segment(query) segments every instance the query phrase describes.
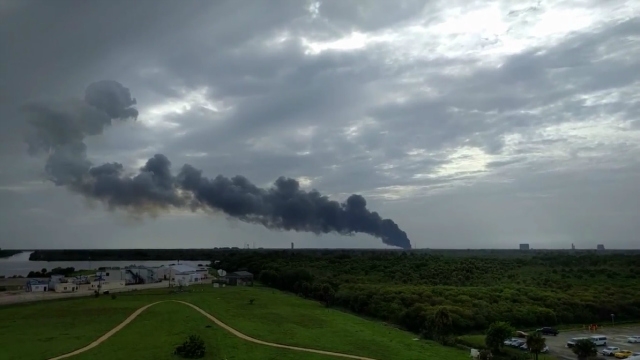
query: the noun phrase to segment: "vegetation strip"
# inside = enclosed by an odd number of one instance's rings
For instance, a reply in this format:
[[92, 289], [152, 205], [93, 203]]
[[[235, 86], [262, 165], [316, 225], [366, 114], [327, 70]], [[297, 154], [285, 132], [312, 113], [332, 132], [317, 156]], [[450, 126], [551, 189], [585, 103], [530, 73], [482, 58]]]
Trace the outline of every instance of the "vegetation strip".
[[165, 302], [177, 302], [191, 307], [212, 321], [217, 325], [231, 333], [237, 337], [247, 341], [267, 346], [292, 350], [314, 353], [324, 355], [362, 360], [376, 360], [371, 358], [326, 351], [285, 345], [267, 342], [250, 337], [236, 330], [222, 322], [210, 314], [198, 307], [188, 302], [176, 300], [166, 300], [152, 303], [144, 306], [138, 309], [121, 323], [92, 343], [82, 348], [66, 354], [49, 359], [50, 360], [57, 360], [71, 357], [87, 351], [101, 344], [123, 328], [148, 308], [154, 305]]

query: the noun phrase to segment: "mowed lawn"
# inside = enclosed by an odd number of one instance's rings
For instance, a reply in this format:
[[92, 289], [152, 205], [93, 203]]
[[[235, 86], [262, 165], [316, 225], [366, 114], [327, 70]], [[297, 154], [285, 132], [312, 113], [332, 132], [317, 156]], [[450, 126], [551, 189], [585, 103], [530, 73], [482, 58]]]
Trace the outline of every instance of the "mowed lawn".
[[256, 344], [240, 339], [220, 328], [197, 311], [185, 305], [172, 302], [168, 302], [155, 305], [147, 309], [131, 323], [99, 346], [72, 358], [78, 360], [147, 360], [172, 360], [180, 358], [172, 354], [175, 347], [179, 345], [191, 334], [196, 334], [202, 337], [206, 344], [206, 354], [205, 359], [248, 360], [296, 360], [300, 359], [319, 360], [325, 360], [336, 359], [334, 357], [277, 348]]
[[117, 325], [137, 309], [161, 296], [140, 294], [140, 296], [119, 297], [114, 301], [108, 296], [55, 300], [4, 306], [0, 306], [0, 360], [40, 360], [69, 352], [87, 345]]
[[[263, 287], [230, 287], [213, 289], [207, 288], [205, 296], [197, 296], [189, 301], [241, 332], [252, 337], [271, 342], [302, 347], [339, 352], [385, 360], [448, 359], [446, 360], [468, 359], [468, 352], [460, 349], [445, 347], [431, 341], [413, 340], [418, 336], [378, 322], [368, 320], [334, 309], [329, 309], [316, 302], [303, 299], [294, 295]], [[254, 305], [249, 304], [249, 299], [254, 299]]]
[[[467, 360], [469, 352], [453, 348], [444, 347], [432, 342], [417, 340], [415, 335], [375, 321], [370, 321], [338, 310], [326, 308], [317, 302], [305, 300], [293, 295], [258, 286], [252, 288], [240, 287], [213, 288], [209, 286], [191, 286], [188, 293], [170, 294], [167, 289], [160, 289], [119, 294], [114, 301], [108, 296], [69, 299], [0, 307], [0, 359], [41, 360], [64, 354], [87, 345], [121, 322], [138, 308], [153, 302], [165, 300], [182, 300], [196, 305], [242, 333], [261, 340], [282, 344], [359, 355], [381, 360], [445, 359], [450, 360]], [[258, 345], [238, 338], [220, 328], [197, 311], [183, 304], [168, 302], [152, 306], [117, 334], [96, 348], [73, 358], [92, 359], [178, 359], [170, 353], [190, 334], [198, 334], [206, 341], [210, 359], [326, 359], [334, 357]]]

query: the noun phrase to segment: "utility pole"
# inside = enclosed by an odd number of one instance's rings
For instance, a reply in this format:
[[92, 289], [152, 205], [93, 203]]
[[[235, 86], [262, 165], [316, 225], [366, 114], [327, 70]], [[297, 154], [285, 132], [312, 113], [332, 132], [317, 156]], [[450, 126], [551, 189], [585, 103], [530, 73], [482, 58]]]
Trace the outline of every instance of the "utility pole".
[[612, 322], [612, 326], [615, 326], [615, 314], [612, 313], [611, 316]]

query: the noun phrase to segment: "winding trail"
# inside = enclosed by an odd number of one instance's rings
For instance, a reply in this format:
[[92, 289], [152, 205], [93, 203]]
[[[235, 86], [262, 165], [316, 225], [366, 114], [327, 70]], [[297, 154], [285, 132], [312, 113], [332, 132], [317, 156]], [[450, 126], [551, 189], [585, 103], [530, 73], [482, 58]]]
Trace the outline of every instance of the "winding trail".
[[267, 342], [250, 337], [232, 328], [200, 308], [188, 302], [176, 300], [165, 300], [146, 305], [138, 309], [118, 325], [87, 346], [66, 354], [49, 359], [50, 360], [57, 360], [71, 357], [87, 351], [101, 344], [122, 329], [148, 308], [154, 305], [166, 302], [177, 302], [188, 306], [196, 310], [219, 326], [237, 337], [247, 341], [262, 345], [273, 347], [325, 355], [346, 358], [362, 360], [375, 360], [375, 359], [346, 354], [327, 351], [291, 346]]

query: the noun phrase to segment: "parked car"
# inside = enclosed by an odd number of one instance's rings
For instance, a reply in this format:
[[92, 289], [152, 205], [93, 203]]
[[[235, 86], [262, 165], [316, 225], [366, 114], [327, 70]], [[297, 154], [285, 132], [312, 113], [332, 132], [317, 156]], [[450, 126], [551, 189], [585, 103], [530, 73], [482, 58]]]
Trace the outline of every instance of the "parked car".
[[526, 342], [521, 340], [515, 340], [517, 341], [513, 341], [510, 346], [517, 348], [521, 347], [522, 345], [526, 345]]
[[620, 350], [620, 351], [615, 353], [614, 356], [619, 359], [625, 359], [633, 355], [633, 352], [629, 350]]
[[620, 349], [619, 347], [614, 347], [611, 346], [604, 348], [601, 352], [602, 355], [607, 356], [614, 356], [615, 353], [621, 350]]
[[[519, 347], [521, 350], [528, 351], [528, 347], [526, 343]], [[549, 347], [547, 346], [545, 346], [541, 351], [541, 353], [547, 353], [549, 351]]]
[[549, 327], [542, 327], [544, 328], [537, 329], [536, 332], [539, 332], [544, 335], [550, 335], [557, 336], [559, 333], [560, 332], [556, 329]]
[[630, 336], [627, 338], [627, 342], [630, 343], [640, 343], [640, 335], [635, 335], [637, 336]]

